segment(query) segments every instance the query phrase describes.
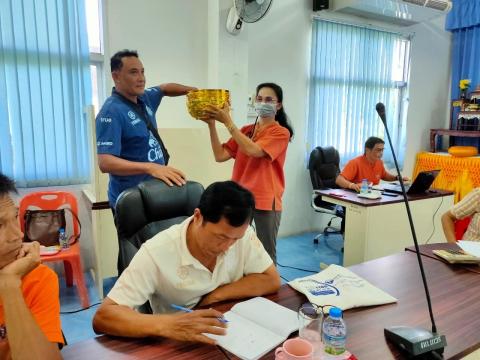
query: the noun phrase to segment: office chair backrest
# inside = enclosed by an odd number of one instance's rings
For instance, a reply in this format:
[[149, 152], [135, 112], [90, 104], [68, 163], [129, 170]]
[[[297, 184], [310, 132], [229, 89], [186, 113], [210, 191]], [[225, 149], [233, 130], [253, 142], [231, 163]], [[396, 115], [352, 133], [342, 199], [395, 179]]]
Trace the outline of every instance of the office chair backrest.
[[196, 182], [189, 181], [183, 186], [169, 186], [159, 180], [154, 179], [142, 182], [138, 186], [130, 188], [120, 194], [115, 207], [115, 219], [119, 243], [119, 250], [118, 267], [119, 275], [128, 265], [142, 244], [159, 232], [181, 222], [194, 213], [194, 209], [198, 206], [200, 198], [204, 190], [202, 185]]
[[340, 174], [339, 163], [339, 153], [335, 148], [330, 146], [331, 147], [317, 147], [313, 149], [310, 155], [308, 168], [309, 168], [313, 189], [335, 188], [339, 187], [335, 183], [335, 178]]

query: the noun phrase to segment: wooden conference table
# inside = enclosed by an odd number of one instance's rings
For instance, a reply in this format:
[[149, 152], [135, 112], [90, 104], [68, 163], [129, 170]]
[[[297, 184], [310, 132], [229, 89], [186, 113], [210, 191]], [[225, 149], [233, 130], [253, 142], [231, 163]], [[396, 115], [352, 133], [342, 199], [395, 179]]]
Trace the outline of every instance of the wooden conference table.
[[[384, 195], [380, 198], [375, 200], [360, 198], [356, 192], [342, 189], [328, 189], [326, 190], [315, 190], [316, 194], [320, 195], [323, 201], [346, 207], [344, 242], [344, 266], [359, 264], [363, 262], [402, 251], [413, 242], [405, 206], [402, 195], [393, 197]], [[416, 229], [416, 233], [419, 244], [427, 242], [430, 237], [430, 242], [436, 242], [445, 241], [441, 224], [441, 215], [453, 206], [453, 192], [441, 190], [432, 190], [435, 191], [416, 195], [408, 195], [413, 221]]]
[[[386, 305], [347, 310], [344, 316], [348, 327], [347, 348], [360, 359], [405, 359], [404, 355], [386, 341], [383, 332], [384, 327], [397, 325], [418, 326], [430, 329], [430, 321], [415, 252], [407, 251], [395, 254], [349, 267], [351, 270], [398, 299], [398, 303]], [[457, 266], [453, 267], [429, 257], [423, 256], [425, 270], [427, 274], [436, 322], [440, 332], [446, 336], [448, 344], [445, 350], [445, 359], [459, 359], [480, 347], [480, 315], [480, 279], [479, 274]], [[67, 346], [62, 352], [65, 359], [227, 359], [237, 359], [232, 354], [226, 355], [217, 347], [182, 343], [169, 340], [138, 340], [120, 339], [107, 336], [102, 336]], [[295, 311], [307, 298], [284, 284], [277, 293], [266, 297]], [[226, 312], [235, 302], [228, 302], [213, 307]], [[263, 358], [274, 359], [273, 351]]]
[[[422, 255], [445, 263], [449, 263], [447, 261], [437, 256], [433, 252], [433, 250], [462, 250], [458, 245], [451, 243], [434, 243], [432, 244], [423, 245], [419, 247], [420, 253]], [[449, 266], [460, 268], [480, 274], [480, 265], [476, 264], [452, 264]], [[410, 246], [404, 249], [411, 252], [416, 253], [416, 250], [414, 246]]]

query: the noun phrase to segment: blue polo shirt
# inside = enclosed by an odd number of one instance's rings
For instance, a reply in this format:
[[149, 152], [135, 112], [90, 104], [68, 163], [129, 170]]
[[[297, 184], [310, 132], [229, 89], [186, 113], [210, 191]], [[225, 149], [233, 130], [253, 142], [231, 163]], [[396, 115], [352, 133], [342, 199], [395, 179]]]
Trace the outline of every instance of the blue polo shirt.
[[[165, 160], [162, 146], [148, 128], [144, 119], [148, 118], [154, 128], [157, 128], [155, 114], [164, 95], [159, 87], [145, 89], [145, 93], [137, 98], [137, 103], [132, 102], [113, 89], [112, 94], [105, 102], [98, 114], [96, 120], [97, 154], [109, 154], [127, 160], [137, 162], [154, 162], [165, 166]], [[111, 207], [114, 208], [117, 198], [121, 192], [128, 188], [135, 186], [142, 181], [153, 178], [146, 174], [122, 176], [109, 174], [108, 198]]]

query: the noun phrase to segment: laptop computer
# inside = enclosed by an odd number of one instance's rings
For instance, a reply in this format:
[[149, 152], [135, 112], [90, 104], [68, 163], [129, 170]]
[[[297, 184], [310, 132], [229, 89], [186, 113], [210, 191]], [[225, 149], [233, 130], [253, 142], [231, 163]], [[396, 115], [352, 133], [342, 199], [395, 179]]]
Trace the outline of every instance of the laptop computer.
[[[440, 170], [432, 170], [428, 171], [423, 171], [418, 174], [413, 183], [409, 185], [405, 185], [405, 189], [408, 194], [420, 194], [426, 192], [430, 187], [435, 179], [439, 175]], [[398, 194], [402, 194], [402, 190], [400, 185], [385, 184], [381, 187], [383, 187], [384, 191]]]

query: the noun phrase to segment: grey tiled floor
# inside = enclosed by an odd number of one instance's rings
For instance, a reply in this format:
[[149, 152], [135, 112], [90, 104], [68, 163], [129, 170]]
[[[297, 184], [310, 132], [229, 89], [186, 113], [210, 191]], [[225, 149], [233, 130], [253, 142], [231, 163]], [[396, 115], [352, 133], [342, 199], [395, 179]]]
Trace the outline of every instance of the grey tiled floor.
[[[343, 239], [338, 235], [329, 235], [327, 241], [323, 236], [320, 240], [319, 244], [314, 244], [313, 239], [316, 234], [312, 233], [306, 233], [300, 235], [280, 238], [277, 243], [277, 253], [278, 267], [283, 283], [301, 277], [320, 271], [319, 263], [322, 262], [328, 264], [342, 264], [342, 255], [341, 251]], [[84, 340], [95, 336], [91, 324], [93, 316], [98, 306], [100, 300], [92, 279], [89, 274], [85, 274], [89, 291], [91, 308], [81, 311], [69, 314], [61, 314], [62, 328], [68, 343], [72, 343]], [[60, 290], [61, 312], [69, 312], [79, 310], [80, 306], [75, 287], [69, 288], [65, 287], [64, 279], [60, 277]], [[113, 285], [115, 278], [104, 280], [104, 292], [106, 295]]]

